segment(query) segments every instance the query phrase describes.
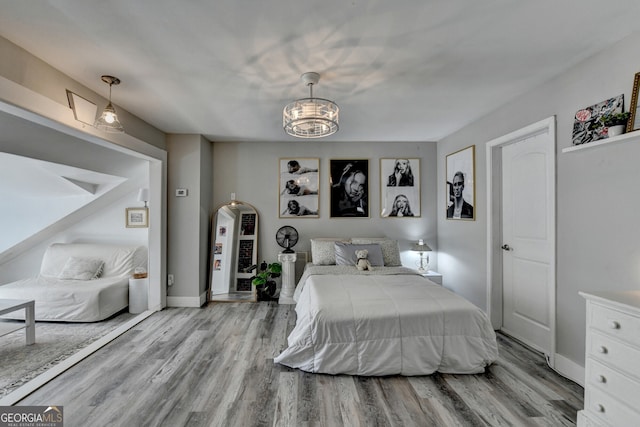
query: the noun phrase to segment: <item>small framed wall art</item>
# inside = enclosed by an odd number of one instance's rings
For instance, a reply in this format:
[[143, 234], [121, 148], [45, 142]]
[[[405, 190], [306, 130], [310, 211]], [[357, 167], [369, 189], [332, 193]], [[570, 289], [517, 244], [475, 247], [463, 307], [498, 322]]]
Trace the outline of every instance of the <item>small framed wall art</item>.
[[475, 144], [446, 156], [446, 204], [447, 208], [446, 215], [447, 219], [460, 220], [475, 220]]
[[319, 158], [281, 158], [279, 161], [279, 217], [287, 217], [318, 218], [319, 192]]
[[145, 228], [149, 226], [148, 213], [148, 208], [144, 207], [139, 208], [126, 208], [126, 228]]
[[420, 158], [380, 158], [380, 173], [381, 217], [421, 217], [420, 185]]

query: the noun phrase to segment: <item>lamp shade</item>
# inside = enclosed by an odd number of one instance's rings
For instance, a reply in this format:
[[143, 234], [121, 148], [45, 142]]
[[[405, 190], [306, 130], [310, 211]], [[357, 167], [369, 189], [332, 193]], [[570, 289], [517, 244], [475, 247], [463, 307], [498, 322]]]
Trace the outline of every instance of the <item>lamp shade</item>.
[[138, 193], [137, 200], [143, 202], [147, 202], [149, 198], [149, 190], [146, 188], [141, 188]]
[[118, 119], [115, 109], [110, 102], [105, 108], [102, 113], [100, 117], [96, 120], [95, 125], [96, 128], [109, 133], [120, 133], [124, 132], [124, 128]]
[[421, 239], [417, 242], [419, 243], [414, 244], [412, 248], [412, 251], [421, 252], [425, 252], [432, 251], [432, 250], [428, 245], [424, 243], [423, 239]]

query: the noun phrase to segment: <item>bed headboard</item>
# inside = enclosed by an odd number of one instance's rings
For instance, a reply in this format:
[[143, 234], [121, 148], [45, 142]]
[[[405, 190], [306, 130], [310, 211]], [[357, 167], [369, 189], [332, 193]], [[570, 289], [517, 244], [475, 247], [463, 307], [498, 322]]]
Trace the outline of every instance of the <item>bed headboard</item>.
[[67, 261], [71, 257], [75, 257], [98, 258], [104, 262], [103, 272], [101, 277], [124, 276], [131, 276], [136, 268], [141, 267], [147, 268], [147, 248], [143, 246], [103, 244], [93, 243], [54, 243], [47, 248], [43, 257], [40, 273], [42, 276], [53, 277], [58, 277]]
[[340, 242], [357, 245], [368, 244], [376, 244], [380, 245], [385, 266], [402, 266], [398, 241], [394, 239], [382, 237], [368, 237], [358, 238], [355, 237], [351, 238], [311, 238], [311, 249], [312, 263], [316, 265], [331, 265], [336, 264], [335, 242]]

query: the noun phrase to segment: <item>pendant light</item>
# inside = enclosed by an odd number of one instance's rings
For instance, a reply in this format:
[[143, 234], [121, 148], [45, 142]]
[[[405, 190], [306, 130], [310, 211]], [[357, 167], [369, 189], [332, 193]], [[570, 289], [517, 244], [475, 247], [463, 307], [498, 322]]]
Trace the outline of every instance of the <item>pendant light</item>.
[[111, 86], [120, 84], [120, 80], [116, 77], [107, 75], [103, 75], [101, 78], [103, 82], [109, 84], [109, 101], [101, 115], [95, 122], [94, 126], [100, 130], [111, 133], [123, 133], [124, 129], [122, 125], [119, 121], [114, 107], [111, 102]]
[[319, 138], [328, 136], [338, 131], [339, 127], [339, 107], [332, 101], [325, 99], [313, 97], [313, 85], [318, 83], [320, 75], [314, 72], [309, 72], [302, 74], [301, 79], [309, 88], [310, 97], [299, 99], [286, 105], [283, 111], [283, 127], [286, 133], [293, 136], [301, 138]]

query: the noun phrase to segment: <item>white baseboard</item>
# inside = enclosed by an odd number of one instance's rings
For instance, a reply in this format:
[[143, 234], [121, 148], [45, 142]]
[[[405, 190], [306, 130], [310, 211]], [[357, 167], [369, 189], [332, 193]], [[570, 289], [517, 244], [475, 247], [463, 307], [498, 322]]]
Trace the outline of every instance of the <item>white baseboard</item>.
[[198, 297], [183, 297], [167, 296], [167, 307], [193, 307], [198, 308], [204, 305], [207, 300], [206, 295], [206, 291]]
[[573, 361], [561, 355], [556, 353], [555, 356], [555, 370], [560, 374], [584, 387], [584, 381], [585, 369], [581, 366]]

